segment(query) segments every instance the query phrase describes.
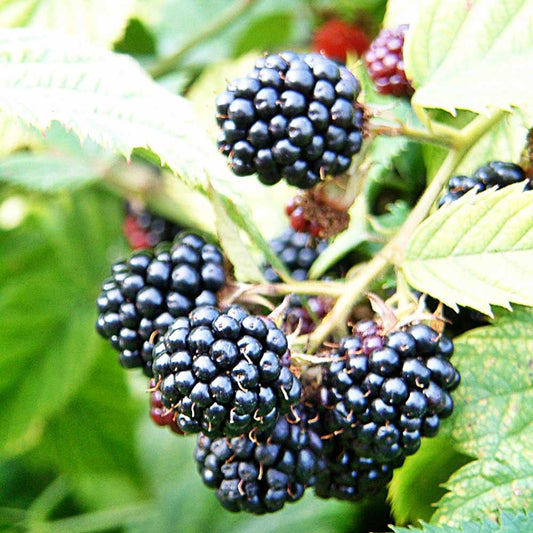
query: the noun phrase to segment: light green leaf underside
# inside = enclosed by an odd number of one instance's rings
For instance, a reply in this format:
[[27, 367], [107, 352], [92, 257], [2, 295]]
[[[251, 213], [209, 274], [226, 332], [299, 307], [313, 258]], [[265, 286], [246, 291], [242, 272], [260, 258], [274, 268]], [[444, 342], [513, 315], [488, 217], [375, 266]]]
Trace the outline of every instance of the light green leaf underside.
[[54, 30], [73, 35], [88, 41], [104, 45], [110, 45], [120, 36], [133, 9], [136, 0], [114, 0], [110, 2], [105, 0], [36, 0], [0, 0], [0, 27], [12, 27], [29, 26], [45, 30]]
[[533, 108], [533, 96], [530, 89], [533, 79], [533, 4], [528, 0], [478, 0], [472, 3], [461, 0], [429, 0], [421, 11], [417, 22], [411, 30], [404, 46], [404, 57], [407, 74], [417, 89], [412, 101], [414, 106], [441, 108], [454, 113], [456, 108], [484, 112], [491, 108], [509, 109], [514, 106], [525, 108]]
[[451, 421], [453, 436], [462, 451], [478, 458], [457, 471], [445, 485], [449, 491], [441, 500], [432, 521], [456, 526], [463, 521], [488, 515], [494, 517], [498, 510], [533, 509], [533, 402], [533, 313], [532, 309], [519, 307], [512, 313], [500, 313], [493, 325], [473, 330], [456, 340], [454, 361], [461, 373], [462, 383], [454, 394], [455, 413]]
[[427, 293], [453, 308], [458, 304], [471, 307], [489, 315], [491, 305], [508, 307], [511, 302], [533, 306], [533, 278], [530, 273], [533, 262], [533, 192], [523, 192], [523, 184], [516, 184], [496, 191], [490, 190], [477, 195], [468, 194], [459, 200], [438, 210], [419, 226], [407, 245], [405, 259], [401, 266], [410, 284], [417, 289]]
[[427, 524], [423, 523], [421, 529], [410, 527], [408, 528], [391, 526], [394, 533], [530, 533], [533, 529], [533, 513], [529, 512], [523, 513], [519, 513], [501, 512], [494, 520], [490, 517], [484, 517], [478, 521], [465, 520], [455, 527], [444, 525]]

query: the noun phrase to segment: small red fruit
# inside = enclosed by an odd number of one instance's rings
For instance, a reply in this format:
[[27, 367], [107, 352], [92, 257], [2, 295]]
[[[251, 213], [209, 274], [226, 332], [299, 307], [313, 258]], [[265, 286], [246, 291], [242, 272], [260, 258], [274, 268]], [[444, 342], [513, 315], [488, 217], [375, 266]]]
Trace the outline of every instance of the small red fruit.
[[313, 51], [322, 53], [331, 59], [335, 59], [344, 62], [348, 53], [354, 52], [361, 56], [371, 43], [365, 33], [358, 27], [337, 19], [331, 19], [320, 26], [314, 33], [312, 39], [312, 47]]

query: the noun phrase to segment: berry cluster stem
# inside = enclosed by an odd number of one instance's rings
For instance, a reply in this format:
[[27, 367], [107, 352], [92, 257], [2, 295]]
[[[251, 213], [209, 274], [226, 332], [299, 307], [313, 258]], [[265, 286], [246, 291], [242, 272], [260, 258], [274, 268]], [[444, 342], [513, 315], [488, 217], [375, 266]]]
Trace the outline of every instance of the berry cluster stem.
[[435, 201], [458, 165], [472, 147], [487, 130], [502, 118], [504, 112], [499, 110], [488, 116], [478, 116], [460, 132], [458, 138], [460, 142], [458, 147], [451, 149], [434, 177], [398, 232], [373, 259], [366, 264], [357, 275], [345, 284], [344, 291], [328, 314], [309, 337], [308, 352], [313, 353], [339, 324], [345, 324], [354, 305], [363, 297], [371, 282], [393, 265], [399, 266], [403, 260], [407, 243], [414, 232], [420, 224], [427, 216]]
[[155, 79], [161, 78], [175, 69], [185, 55], [196, 46], [217, 34], [243, 15], [255, 4], [257, 0], [237, 0], [230, 5], [227, 9], [209, 23], [203, 26], [202, 30], [196, 33], [177, 50], [172, 54], [157, 61], [152, 67], [148, 69], [149, 74]]

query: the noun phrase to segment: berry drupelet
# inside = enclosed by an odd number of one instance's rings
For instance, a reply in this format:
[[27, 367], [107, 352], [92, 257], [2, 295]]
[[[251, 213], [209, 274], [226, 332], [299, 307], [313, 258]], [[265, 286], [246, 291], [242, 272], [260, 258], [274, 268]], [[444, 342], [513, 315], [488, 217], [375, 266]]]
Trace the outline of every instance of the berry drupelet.
[[150, 417], [156, 425], [163, 427], [168, 426], [172, 432], [182, 435], [183, 433], [176, 424], [174, 413], [170, 410], [165, 408], [161, 401], [161, 394], [159, 390], [155, 389], [156, 382], [152, 378], [149, 384], [150, 396]]
[[413, 89], [406, 77], [404, 69], [403, 54], [404, 37], [408, 29], [408, 25], [401, 25], [396, 28], [390, 29], [383, 29], [373, 41], [364, 56], [365, 63], [370, 77], [373, 81], [377, 91], [382, 94], [389, 94], [397, 96], [409, 96], [413, 93]]
[[[524, 171], [519, 165], [510, 162], [492, 161], [476, 169], [472, 176], [458, 175], [451, 177], [447, 185], [446, 192], [439, 201], [439, 207], [454, 201], [461, 197], [469, 191], [474, 190], [480, 192], [492, 187], [499, 189], [518, 182], [524, 181], [526, 178]], [[525, 189], [532, 189], [532, 183], [530, 179], [525, 184]]]
[[301, 385], [285, 363], [288, 347], [285, 335], [271, 322], [250, 314], [238, 306], [233, 306], [222, 312], [212, 306], [199, 306], [187, 316], [176, 319], [154, 347], [153, 354], [153, 368], [154, 378], [158, 383], [163, 405], [175, 412], [178, 426], [185, 433], [203, 432], [211, 437], [240, 435], [248, 432], [254, 428], [265, 429], [273, 426], [280, 415], [287, 413], [300, 399]]
[[291, 185], [304, 189], [312, 188], [326, 175], [337, 175], [346, 171], [351, 164], [352, 156], [361, 149], [363, 110], [355, 103], [360, 91], [360, 85], [348, 69], [316, 53], [300, 54], [291, 51], [265, 56], [256, 61], [254, 69], [247, 77], [232, 80], [216, 100], [216, 117], [221, 130], [218, 140], [218, 147], [228, 158], [230, 168], [236, 175], [244, 176], [256, 173], [263, 184], [272, 185], [284, 179]]
[[449, 393], [459, 384], [460, 375], [449, 360], [453, 352], [453, 342], [424, 324], [416, 324], [384, 335], [378, 323], [373, 321], [361, 321], [354, 326], [352, 336], [343, 339], [338, 350], [332, 354], [334, 360], [323, 368], [322, 383], [316, 392], [316, 402], [322, 408], [325, 431], [339, 435], [345, 444], [360, 457], [365, 457], [383, 464], [396, 464], [417, 451], [424, 436], [432, 437], [438, 432], [440, 420], [451, 415], [454, 404]]
[[187, 316], [189, 312], [199, 305], [217, 305], [217, 291], [226, 284], [222, 253], [217, 247], [207, 243], [200, 237], [192, 233], [179, 234], [172, 245], [168, 242], [162, 243], [154, 250], [134, 251], [128, 259], [116, 262], [112, 268], [112, 276], [104, 281], [97, 303], [99, 314], [96, 324], [97, 332], [109, 341], [112, 347], [119, 352], [119, 362], [124, 368], [142, 367], [146, 375], [152, 376], [152, 353], [154, 337], [166, 330], [176, 317]]
[[301, 408], [295, 408], [296, 420], [292, 420], [288, 417], [281, 417], [271, 431], [257, 432], [253, 435], [241, 435], [230, 439], [224, 438], [212, 439], [201, 433], [198, 437], [195, 453], [195, 457], [199, 471], [205, 484], [215, 490], [215, 495], [224, 507], [233, 512], [244, 511], [256, 514], [279, 511], [287, 502], [294, 502], [301, 498], [305, 489], [315, 483], [316, 475], [323, 467], [321, 438], [308, 425]]

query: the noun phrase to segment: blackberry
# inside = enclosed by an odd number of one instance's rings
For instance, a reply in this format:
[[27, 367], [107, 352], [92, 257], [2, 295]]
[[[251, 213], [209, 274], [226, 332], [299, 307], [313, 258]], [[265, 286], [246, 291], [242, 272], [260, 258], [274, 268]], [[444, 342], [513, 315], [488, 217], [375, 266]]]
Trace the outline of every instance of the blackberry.
[[392, 29], [382, 29], [378, 35], [371, 43], [369, 49], [365, 52], [364, 59], [370, 77], [373, 81], [376, 89], [380, 94], [389, 94], [397, 96], [411, 96], [413, 92], [413, 88], [407, 79], [405, 74], [403, 58], [403, 48], [405, 35], [408, 29], [408, 25], [401, 25]]
[[307, 334], [313, 332], [316, 326], [315, 320], [319, 321], [324, 318], [331, 308], [331, 303], [327, 298], [313, 296], [307, 297], [304, 302], [302, 297], [296, 295], [292, 295], [289, 299], [289, 305], [283, 317], [283, 328], [286, 333], [290, 333], [299, 329], [299, 334]]
[[225, 508], [233, 512], [243, 511], [258, 514], [278, 511], [288, 502], [294, 502], [301, 498], [306, 488], [314, 485], [317, 473], [322, 469], [322, 440], [308, 425], [302, 407], [294, 410], [300, 420], [296, 422], [282, 416], [271, 431], [260, 431], [251, 436], [245, 434], [230, 439], [226, 438], [211, 439], [202, 433], [198, 436], [195, 457], [199, 471], [205, 484], [209, 487], [215, 489], [215, 495]]
[[153, 351], [153, 377], [158, 381], [163, 405], [176, 413], [178, 427], [186, 433], [203, 432], [211, 437], [240, 435], [248, 432], [255, 427], [262, 429], [271, 427], [281, 415], [287, 413], [300, 397], [301, 387], [299, 381], [282, 361], [288, 349], [286, 337], [281, 330], [257, 316], [250, 315], [241, 307], [230, 307], [223, 313], [211, 305], [197, 308], [190, 313], [188, 318], [178, 318], [156, 344]]
[[162, 427], [167, 426], [175, 433], [180, 434], [184, 434], [179, 428], [175, 420], [174, 413], [170, 410], [164, 407], [161, 401], [161, 394], [159, 390], [154, 390], [156, 383], [152, 378], [149, 383], [150, 397], [150, 417], [157, 425]]
[[347, 171], [354, 154], [361, 150], [363, 111], [356, 101], [360, 91], [359, 83], [347, 68], [317, 53], [299, 54], [290, 51], [266, 56], [256, 61], [254, 69], [247, 77], [230, 81], [226, 89], [216, 98], [216, 119], [221, 129], [218, 140], [218, 147], [228, 158], [230, 168], [236, 175], [244, 176], [256, 173], [263, 184], [272, 185], [284, 178], [288, 184], [304, 189], [311, 188], [323, 178], [324, 174], [337, 175]]
[[[382, 332], [378, 322], [364, 321], [355, 325], [352, 336], [343, 339], [339, 347], [331, 356], [335, 359], [322, 369], [322, 384], [315, 392], [315, 403], [321, 408], [324, 431], [329, 434], [339, 435], [345, 446], [361, 457], [372, 459], [381, 464], [395, 464], [417, 451], [423, 436], [432, 436], [437, 432], [439, 420], [451, 415], [453, 403], [449, 393], [458, 385], [460, 377], [458, 372], [449, 360], [454, 347], [451, 341], [424, 324], [417, 324], [386, 334]], [[434, 428], [426, 433], [426, 426]]]
[[97, 332], [109, 341], [112, 347], [119, 352], [119, 363], [126, 368], [142, 367], [146, 375], [152, 376], [152, 352], [155, 333], [164, 333], [176, 317], [185, 316], [198, 305], [217, 305], [216, 292], [225, 285], [225, 277], [222, 254], [218, 247], [207, 243], [200, 237], [192, 233], [182, 233], [177, 236], [173, 244], [168, 242], [161, 243], [155, 250], [134, 251], [128, 259], [117, 261], [112, 268], [112, 276], [104, 281], [97, 303], [99, 314], [96, 324]]
[[125, 205], [126, 215], [123, 226], [123, 233], [132, 249], [152, 248], [162, 241], [171, 241], [183, 228], [151, 212], [141, 205], [136, 205], [128, 200]]
[[[300, 281], [307, 279], [309, 269], [320, 253], [327, 248], [327, 241], [320, 239], [315, 239], [307, 233], [297, 232], [290, 228], [284, 231], [276, 238], [271, 240], [269, 243], [273, 251], [278, 255], [280, 259], [289, 270], [293, 278]], [[267, 281], [272, 283], [281, 281], [281, 279], [274, 269], [268, 264], [263, 264], [263, 273]]]
[[330, 58], [345, 63], [347, 53], [354, 52], [360, 57], [368, 47], [370, 42], [364, 31], [357, 26], [338, 19], [331, 19], [320, 26], [313, 32], [311, 46], [313, 51], [321, 53]]
[[[446, 188], [446, 192], [439, 201], [439, 207], [456, 200], [471, 190], [475, 190], [476, 193], [492, 187], [499, 189], [526, 179], [525, 173], [520, 166], [510, 162], [492, 161], [476, 169], [472, 176], [458, 175], [451, 177]], [[533, 188], [531, 180], [528, 180], [524, 189], [529, 190]]]

